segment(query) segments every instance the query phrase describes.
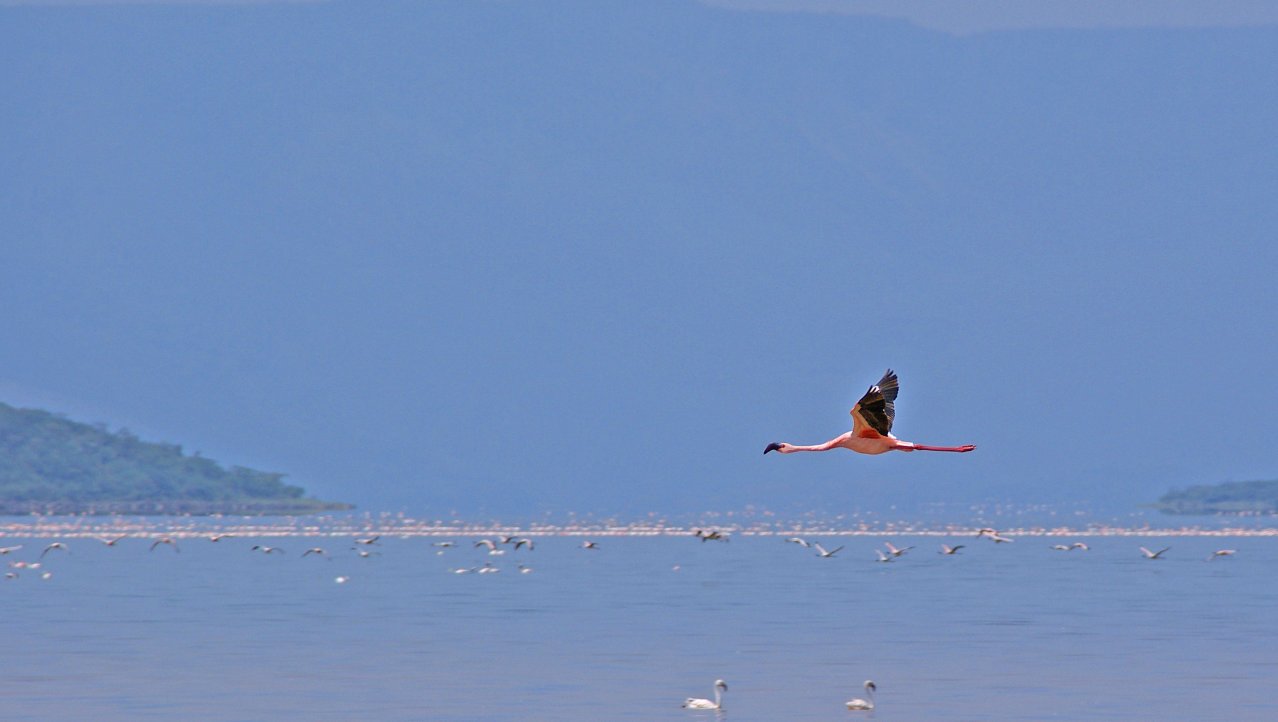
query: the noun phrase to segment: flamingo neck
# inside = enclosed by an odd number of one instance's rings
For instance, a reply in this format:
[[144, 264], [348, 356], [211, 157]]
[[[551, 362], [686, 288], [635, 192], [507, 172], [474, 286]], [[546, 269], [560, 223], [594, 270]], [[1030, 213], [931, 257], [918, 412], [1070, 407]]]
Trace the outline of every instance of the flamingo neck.
[[827, 451], [843, 444], [850, 437], [850, 433], [840, 436], [823, 443], [815, 445], [797, 445], [789, 444], [785, 452], [805, 451], [814, 452]]

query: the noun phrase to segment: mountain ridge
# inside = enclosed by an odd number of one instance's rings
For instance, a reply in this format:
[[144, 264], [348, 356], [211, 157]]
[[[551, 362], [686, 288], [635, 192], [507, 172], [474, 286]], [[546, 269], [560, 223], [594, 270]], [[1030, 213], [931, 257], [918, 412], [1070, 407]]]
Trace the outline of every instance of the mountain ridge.
[[261, 471], [234, 465], [227, 468], [197, 452], [187, 455], [179, 444], [143, 441], [126, 429], [109, 430], [105, 424], [89, 424], [68, 419], [63, 415], [39, 409], [17, 408], [0, 402], [0, 514], [34, 513], [239, 514], [287, 514], [349, 509], [350, 505], [304, 497], [304, 488], [283, 482], [285, 474]]

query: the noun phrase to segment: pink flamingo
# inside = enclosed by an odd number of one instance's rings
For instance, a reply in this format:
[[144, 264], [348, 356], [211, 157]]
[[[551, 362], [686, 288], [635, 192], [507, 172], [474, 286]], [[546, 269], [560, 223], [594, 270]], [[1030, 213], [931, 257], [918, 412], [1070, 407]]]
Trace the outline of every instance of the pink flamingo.
[[894, 402], [898, 394], [898, 378], [892, 370], [888, 369], [878, 384], [871, 387], [850, 412], [854, 420], [854, 429], [822, 444], [811, 446], [802, 446], [785, 443], [772, 443], [767, 445], [764, 452], [777, 451], [784, 454], [802, 451], [824, 451], [840, 447], [861, 453], [875, 455], [894, 450], [909, 452], [917, 450], [957, 452], [968, 452], [976, 449], [975, 445], [952, 447], [928, 446], [900, 440], [890, 434], [894, 418]]

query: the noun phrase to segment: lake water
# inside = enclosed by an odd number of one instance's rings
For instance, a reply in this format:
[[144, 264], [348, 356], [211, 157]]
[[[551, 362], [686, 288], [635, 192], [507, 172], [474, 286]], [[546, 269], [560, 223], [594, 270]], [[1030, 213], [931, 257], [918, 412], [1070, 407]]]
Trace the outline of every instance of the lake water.
[[[778, 536], [733, 536], [729, 542], [701, 542], [691, 537], [596, 537], [598, 549], [581, 549], [582, 537], [536, 537], [536, 547], [493, 556], [465, 535], [440, 555], [434, 538], [383, 538], [367, 559], [356, 555], [349, 537], [181, 538], [179, 554], [146, 538], [126, 538], [112, 548], [87, 537], [65, 539], [72, 553], [53, 548], [38, 569], [5, 567], [19, 576], [0, 580], [5, 651], [0, 657], [0, 718], [11, 720], [711, 720], [717, 714], [680, 709], [684, 697], [711, 697], [715, 678], [728, 681], [723, 720], [826, 720], [870, 717], [843, 708], [869, 678], [877, 683], [875, 720], [1278, 720], [1278, 537], [1084, 537], [1091, 550], [1062, 552], [1049, 547], [1072, 538], [1022, 536], [1006, 545], [966, 536], [812, 536], [827, 547], [846, 546], [835, 558], [823, 558]], [[10, 536], [0, 546], [25, 545], [0, 560], [31, 562], [52, 539]], [[873, 561], [884, 541], [917, 547], [890, 564]], [[1146, 560], [1136, 547], [1172, 547], [1161, 560]], [[941, 543], [967, 545], [957, 556], [937, 555]], [[1204, 562], [1210, 551], [1237, 548], [1236, 556]], [[500, 573], [452, 573], [491, 562]], [[279, 546], [283, 555], [249, 551], [253, 544]], [[300, 554], [313, 545], [327, 548], [331, 558]]]

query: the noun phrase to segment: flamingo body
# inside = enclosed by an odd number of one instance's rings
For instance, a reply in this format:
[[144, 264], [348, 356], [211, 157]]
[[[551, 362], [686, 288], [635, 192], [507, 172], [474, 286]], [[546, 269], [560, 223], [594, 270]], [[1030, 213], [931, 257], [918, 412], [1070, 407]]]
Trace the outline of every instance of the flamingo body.
[[975, 449], [975, 445], [952, 447], [929, 446], [901, 440], [891, 434], [895, 411], [894, 403], [899, 391], [898, 377], [892, 370], [888, 369], [878, 384], [873, 385], [850, 411], [854, 421], [853, 429], [820, 445], [803, 446], [780, 442], [768, 444], [763, 453], [774, 451], [785, 454], [801, 451], [824, 451], [836, 448], [844, 448], [867, 455], [876, 455], [895, 450], [909, 452], [919, 450], [957, 452], [967, 452]]

